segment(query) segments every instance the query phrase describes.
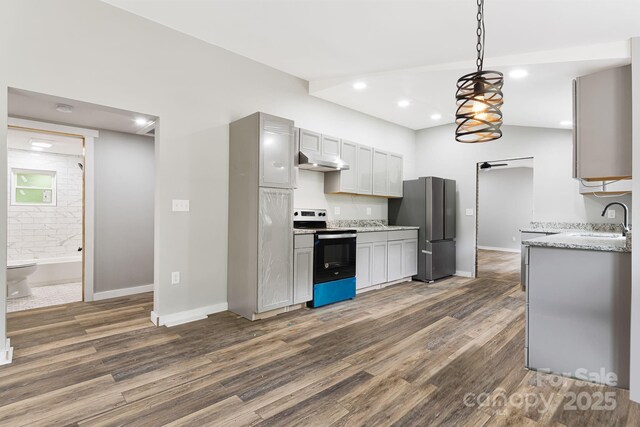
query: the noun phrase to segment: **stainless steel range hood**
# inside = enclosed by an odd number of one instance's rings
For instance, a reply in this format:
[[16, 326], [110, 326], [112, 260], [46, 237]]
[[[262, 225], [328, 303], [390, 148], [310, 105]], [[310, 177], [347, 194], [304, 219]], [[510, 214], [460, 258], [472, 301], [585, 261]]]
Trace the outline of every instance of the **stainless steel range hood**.
[[299, 154], [299, 168], [302, 169], [323, 172], [330, 172], [342, 170], [348, 170], [350, 169], [349, 165], [344, 162], [339, 158], [332, 156], [324, 156], [313, 153], [306, 153], [301, 151]]

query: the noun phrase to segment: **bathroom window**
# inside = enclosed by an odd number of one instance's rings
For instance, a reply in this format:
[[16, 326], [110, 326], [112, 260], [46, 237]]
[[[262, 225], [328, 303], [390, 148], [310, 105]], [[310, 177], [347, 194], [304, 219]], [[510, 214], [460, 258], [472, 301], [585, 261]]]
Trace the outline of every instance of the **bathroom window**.
[[17, 205], [56, 206], [56, 172], [52, 171], [21, 169], [12, 169], [12, 178], [11, 183], [12, 187], [11, 196], [11, 205]]

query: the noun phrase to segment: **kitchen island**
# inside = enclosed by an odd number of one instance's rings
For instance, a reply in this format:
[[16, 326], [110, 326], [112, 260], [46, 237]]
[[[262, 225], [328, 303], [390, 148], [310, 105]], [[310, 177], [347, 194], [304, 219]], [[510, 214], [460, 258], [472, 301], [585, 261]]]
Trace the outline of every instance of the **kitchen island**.
[[629, 355], [631, 280], [631, 256], [630, 240], [620, 234], [585, 231], [575, 231], [544, 236], [523, 241], [524, 246], [527, 320], [525, 350], [525, 363], [528, 368], [578, 378], [609, 385], [627, 388], [629, 376]]

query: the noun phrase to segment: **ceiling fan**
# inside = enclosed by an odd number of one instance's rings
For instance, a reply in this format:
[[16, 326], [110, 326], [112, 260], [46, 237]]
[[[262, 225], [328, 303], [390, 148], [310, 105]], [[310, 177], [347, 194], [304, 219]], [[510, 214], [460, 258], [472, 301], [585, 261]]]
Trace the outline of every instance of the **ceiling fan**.
[[483, 170], [488, 170], [494, 167], [508, 166], [508, 163], [502, 163], [490, 164], [489, 162], [485, 162], [480, 165], [480, 169]]

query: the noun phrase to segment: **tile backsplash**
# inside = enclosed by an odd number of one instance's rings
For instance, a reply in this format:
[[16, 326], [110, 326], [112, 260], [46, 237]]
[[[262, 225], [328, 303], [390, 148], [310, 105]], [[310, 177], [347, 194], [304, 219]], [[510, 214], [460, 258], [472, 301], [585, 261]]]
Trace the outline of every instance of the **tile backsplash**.
[[38, 153], [22, 150], [8, 149], [9, 185], [11, 185], [11, 168], [56, 171], [57, 206], [11, 206], [11, 188], [8, 192], [8, 233], [7, 238], [8, 260], [15, 261], [75, 256], [79, 255], [78, 248], [82, 246], [82, 172], [77, 164], [83, 162], [83, 156], [64, 155], [42, 152]]

